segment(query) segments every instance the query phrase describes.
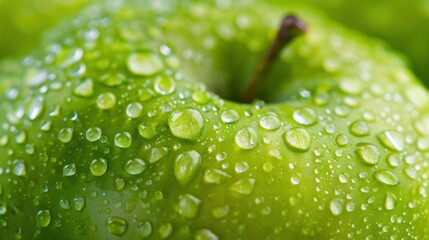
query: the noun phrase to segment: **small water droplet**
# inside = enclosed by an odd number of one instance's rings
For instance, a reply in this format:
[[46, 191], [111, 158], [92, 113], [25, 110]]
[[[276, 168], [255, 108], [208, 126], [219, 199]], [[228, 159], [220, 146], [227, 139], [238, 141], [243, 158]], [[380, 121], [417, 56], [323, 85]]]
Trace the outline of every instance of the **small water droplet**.
[[239, 180], [234, 183], [231, 185], [230, 185], [229, 189], [234, 192], [243, 195], [250, 195], [253, 191], [254, 186], [255, 182], [255, 179], [251, 178], [246, 178]]
[[410, 167], [406, 168], [404, 170], [405, 175], [410, 179], [413, 180], [417, 178], [417, 172], [414, 168]]
[[237, 132], [235, 135], [234, 140], [235, 138], [235, 143], [242, 149], [248, 150], [253, 149], [258, 145], [258, 136], [256, 132], [253, 128], [247, 127], [245, 127], [238, 131]]
[[340, 117], [345, 117], [349, 115], [350, 111], [348, 107], [344, 105], [338, 105], [340, 106], [336, 106], [334, 110], [336, 115]]
[[155, 123], [143, 123], [138, 126], [139, 135], [148, 140], [152, 139], [158, 134], [156, 130], [156, 126]]
[[375, 171], [373, 175], [375, 179], [381, 183], [392, 186], [397, 185], [399, 182], [399, 180], [397, 176], [392, 171], [384, 169], [380, 170]]
[[63, 209], [67, 210], [71, 209], [71, 205], [69, 200], [61, 199], [59, 203], [60, 207]]
[[175, 82], [171, 77], [164, 75], [163, 76], [159, 76], [155, 81], [154, 86], [155, 93], [156, 92], [161, 95], [167, 95], [171, 93], [175, 90]]
[[262, 117], [259, 122], [260, 126], [265, 129], [268, 130], [275, 130], [279, 128], [280, 126], [280, 121], [277, 116], [271, 115], [267, 115], [269, 116]]
[[341, 147], [346, 146], [349, 142], [347, 135], [341, 134], [337, 136], [336, 141], [337, 145]]
[[58, 139], [63, 143], [68, 143], [72, 140], [73, 136], [73, 129], [71, 128], [64, 128], [60, 130], [58, 135]]
[[210, 99], [207, 92], [205, 91], [197, 91], [192, 94], [192, 100], [197, 103], [200, 104], [204, 104], [208, 103]]
[[218, 236], [211, 231], [207, 229], [201, 229], [197, 231], [196, 230], [195, 236], [195, 240], [217, 240], [219, 239]]
[[343, 200], [338, 198], [335, 198], [330, 202], [329, 207], [331, 212], [334, 216], [338, 216], [343, 212], [344, 202]]
[[142, 104], [141, 104], [137, 102], [133, 102], [135, 103], [131, 103], [127, 106], [126, 111], [127, 116], [131, 118], [137, 118], [141, 116], [143, 108]]
[[144, 221], [139, 223], [138, 222], [137, 233], [138, 231], [138, 236], [142, 239], [148, 238], [152, 233], [152, 226], [150, 222], [148, 221]]
[[202, 114], [198, 110], [191, 108], [187, 108], [175, 112], [171, 115], [168, 121], [168, 124], [173, 135], [179, 138], [185, 139], [193, 141], [197, 140], [201, 134], [204, 126], [204, 120]]
[[165, 239], [171, 236], [173, 232], [173, 228], [172, 224], [168, 223], [161, 223], [158, 230], [160, 238], [163, 239]]
[[78, 96], [85, 97], [89, 97], [93, 95], [94, 93], [94, 85], [93, 80], [88, 78], [89, 79], [86, 79], [78, 85], [77, 86], [74, 90], [73, 93]]
[[179, 198], [179, 213], [183, 216], [187, 218], [195, 218], [198, 212], [199, 206], [201, 202], [201, 200], [190, 194], [184, 194], [186, 195], [181, 195]]
[[238, 162], [237, 164], [236, 162], [235, 169], [236, 173], [240, 173], [238, 174], [246, 172], [249, 168], [249, 164], [246, 162]]
[[151, 151], [149, 158], [149, 163], [153, 164], [154, 163], [160, 160], [166, 156], [169, 152], [169, 149], [165, 147], [160, 147], [162, 148], [152, 148]]
[[300, 184], [301, 179], [301, 175], [297, 173], [293, 173], [290, 179], [290, 180], [293, 185], [297, 185]]
[[92, 175], [97, 176], [101, 176], [105, 174], [107, 170], [108, 165], [107, 160], [106, 160], [102, 158], [97, 158], [99, 159], [94, 159], [90, 164], [90, 170], [92, 174]]
[[103, 93], [98, 96], [97, 99], [97, 107], [103, 110], [105, 110], [112, 109], [116, 104], [116, 98], [114, 94], [109, 92], [105, 93]]
[[385, 206], [386, 210], [392, 210], [396, 207], [397, 203], [397, 198], [394, 194], [387, 192], [386, 195], [385, 202]]
[[216, 207], [211, 210], [211, 212], [213, 216], [214, 217], [220, 219], [218, 218], [222, 218], [228, 215], [230, 210], [230, 207], [227, 205], [224, 206]]
[[359, 80], [351, 79], [347, 79], [349, 80], [344, 80], [340, 82], [340, 89], [345, 93], [355, 95], [361, 93], [362, 89], [362, 84]]
[[12, 162], [13, 167], [13, 173], [17, 176], [22, 176], [26, 175], [26, 166], [24, 161], [20, 159], [17, 159]]
[[264, 162], [264, 164], [262, 166], [263, 170], [265, 173], [269, 173], [272, 172], [273, 168], [274, 170], [274, 166], [269, 162]]
[[73, 199], [74, 207], [75, 210], [79, 212], [83, 210], [84, 209], [86, 205], [86, 201], [84, 197], [77, 197]]
[[302, 128], [293, 128], [283, 134], [283, 139], [287, 146], [296, 151], [308, 151], [311, 145], [311, 138], [310, 133], [306, 130]]
[[33, 99], [30, 103], [28, 108], [27, 115], [30, 120], [34, 120], [40, 116], [44, 108], [44, 100], [42, 97], [38, 97], [38, 98]]
[[37, 225], [44, 228], [45, 227], [49, 226], [49, 225], [51, 221], [51, 214], [49, 210], [39, 210], [36, 215], [36, 221]]
[[314, 110], [313, 110], [309, 108], [300, 108], [302, 109], [298, 109], [293, 112], [293, 119], [298, 123], [305, 126], [310, 125], [317, 123], [318, 119], [317, 120], [317, 115]]
[[234, 110], [230, 109], [223, 112], [221, 116], [221, 120], [225, 123], [234, 123], [238, 121], [239, 119], [239, 114]]
[[128, 226], [126, 219], [114, 216], [111, 216], [106, 219], [106, 226], [109, 232], [114, 235], [118, 236], [122, 236], [127, 232]]
[[207, 184], [221, 184], [223, 180], [223, 179], [231, 177], [227, 174], [227, 173], [221, 170], [217, 169], [207, 169], [204, 174], [204, 182]]
[[102, 130], [100, 128], [96, 127], [92, 127], [87, 130], [85, 135], [87, 140], [90, 142], [94, 142], [99, 140], [100, 139], [102, 134]]
[[378, 149], [375, 145], [369, 144], [361, 144], [363, 145], [358, 145], [356, 152], [358, 156], [362, 162], [368, 165], [376, 165], [379, 161], [380, 157], [380, 153]]
[[394, 167], [398, 167], [402, 161], [403, 159], [403, 158], [402, 154], [398, 153], [392, 153], [387, 156], [387, 161], [390, 166]]
[[75, 164], [68, 164], [63, 167], [63, 171], [62, 175], [66, 177], [72, 176], [75, 175], [76, 171], [76, 167]]
[[128, 160], [125, 165], [125, 171], [130, 174], [133, 175], [138, 175], [142, 173], [147, 168], [146, 164], [142, 159], [136, 158], [134, 159]]
[[368, 124], [366, 122], [358, 120], [352, 123], [349, 128], [350, 133], [356, 136], [360, 137], [368, 135], [370, 131], [369, 128]]
[[127, 61], [127, 65], [130, 72], [137, 75], [146, 76], [150, 76], [155, 74], [163, 70], [164, 66], [163, 62], [159, 56], [153, 53], [147, 52], [143, 52], [139, 53], [134, 53], [129, 56]]
[[128, 132], [123, 132], [115, 135], [114, 141], [116, 146], [122, 148], [129, 148], [131, 146], [132, 142], [132, 137], [130, 133]]
[[45, 82], [48, 78], [48, 72], [45, 70], [40, 69], [36, 68], [29, 68], [26, 73], [24, 77], [26, 83], [29, 85], [34, 87], [40, 85]]
[[174, 173], [176, 178], [180, 185], [185, 186], [187, 185], [193, 180], [201, 165], [201, 156], [197, 151], [193, 150], [178, 155], [174, 163]]
[[392, 150], [398, 151], [402, 151], [404, 148], [404, 142], [403, 138], [401, 134], [395, 131], [385, 131], [377, 135], [378, 140], [386, 147]]

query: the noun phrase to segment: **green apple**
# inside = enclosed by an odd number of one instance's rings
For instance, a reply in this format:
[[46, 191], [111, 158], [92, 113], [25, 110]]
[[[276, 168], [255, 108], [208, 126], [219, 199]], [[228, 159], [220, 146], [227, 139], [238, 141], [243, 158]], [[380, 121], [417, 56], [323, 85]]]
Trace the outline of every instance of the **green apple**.
[[[186, 1], [102, 1], [88, 7], [73, 19], [55, 27], [35, 51], [21, 60], [7, 63], [0, 72], [0, 225], [0, 235], [6, 239], [166, 239], [423, 239], [428, 236], [429, 208], [427, 199], [429, 134], [429, 95], [397, 55], [377, 42], [341, 27], [319, 16], [311, 10], [293, 7], [278, 8], [260, 1]], [[282, 49], [271, 46], [284, 15], [292, 12], [307, 25], [307, 32], [296, 37]], [[259, 78], [252, 103], [243, 103], [251, 82]], [[267, 49], [276, 49], [277, 61], [268, 54], [264, 55]]]

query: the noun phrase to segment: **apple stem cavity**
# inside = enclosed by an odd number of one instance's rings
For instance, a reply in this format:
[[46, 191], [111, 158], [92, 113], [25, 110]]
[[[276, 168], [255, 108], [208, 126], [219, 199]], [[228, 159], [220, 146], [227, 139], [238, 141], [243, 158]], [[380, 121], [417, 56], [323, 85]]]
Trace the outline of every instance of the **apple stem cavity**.
[[271, 67], [278, 57], [283, 48], [294, 39], [298, 36], [306, 32], [307, 28], [305, 23], [301, 19], [294, 15], [288, 15], [284, 17], [276, 37], [268, 49], [265, 54], [254, 73], [252, 75], [245, 91], [242, 99], [244, 103], [251, 103], [256, 97], [257, 91], [269, 72]]

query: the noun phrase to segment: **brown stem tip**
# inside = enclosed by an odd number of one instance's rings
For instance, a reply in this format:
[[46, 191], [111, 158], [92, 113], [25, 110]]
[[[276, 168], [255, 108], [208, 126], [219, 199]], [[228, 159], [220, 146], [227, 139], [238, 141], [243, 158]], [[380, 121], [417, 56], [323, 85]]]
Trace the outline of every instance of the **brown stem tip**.
[[307, 27], [305, 23], [300, 19], [296, 16], [292, 15], [288, 15], [284, 17], [279, 30], [276, 37], [262, 59], [257, 68], [250, 79], [246, 90], [243, 97], [243, 102], [247, 103], [251, 103], [255, 98], [259, 87], [265, 79], [275, 61], [283, 48], [290, 42], [298, 36], [306, 32]]

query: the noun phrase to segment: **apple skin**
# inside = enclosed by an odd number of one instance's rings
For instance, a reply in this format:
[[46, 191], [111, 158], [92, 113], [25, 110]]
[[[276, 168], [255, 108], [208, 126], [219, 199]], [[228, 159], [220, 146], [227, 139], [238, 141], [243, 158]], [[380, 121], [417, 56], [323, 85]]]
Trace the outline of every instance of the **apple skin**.
[[[39, 239], [137, 239], [145, 238], [202, 239], [246, 239], [253, 238], [276, 239], [421, 239], [428, 235], [429, 207], [427, 202], [429, 131], [428, 94], [398, 56], [377, 42], [345, 29], [306, 9], [294, 8], [276, 8], [259, 1], [215, 2], [173, 1], [112, 2], [94, 4], [73, 19], [54, 28], [35, 52], [1, 70], [0, 129], [0, 235], [6, 238]], [[236, 99], [275, 33], [282, 15], [294, 12], [307, 23], [309, 30], [285, 49], [258, 96], [261, 100], [247, 105], [225, 99]]]

